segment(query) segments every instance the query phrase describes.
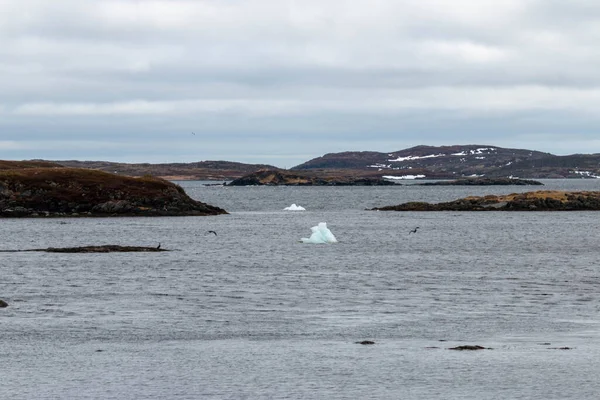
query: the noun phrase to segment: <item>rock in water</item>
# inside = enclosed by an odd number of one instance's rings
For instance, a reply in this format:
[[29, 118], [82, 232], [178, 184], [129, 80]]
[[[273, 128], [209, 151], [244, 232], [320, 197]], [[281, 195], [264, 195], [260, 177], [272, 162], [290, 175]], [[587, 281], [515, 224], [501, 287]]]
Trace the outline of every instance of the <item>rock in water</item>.
[[8, 303], [3, 300], [0, 299], [0, 308], [3, 308], [8, 307]]
[[468, 350], [481, 350], [486, 349], [485, 347], [478, 345], [462, 345], [460, 346], [449, 348], [451, 350], [457, 350], [461, 351]]

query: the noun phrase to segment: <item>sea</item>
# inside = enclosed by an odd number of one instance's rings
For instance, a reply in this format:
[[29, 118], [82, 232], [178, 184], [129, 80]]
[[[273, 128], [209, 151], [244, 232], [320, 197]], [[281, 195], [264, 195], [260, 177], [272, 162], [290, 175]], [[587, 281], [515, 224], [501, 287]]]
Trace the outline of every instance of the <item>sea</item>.
[[[198, 217], [0, 219], [1, 250], [112, 244], [161, 247], [172, 251], [153, 253], [68, 254], [37, 252], [0, 253], [0, 297], [10, 305], [0, 309], [0, 399], [542, 399], [597, 399], [600, 392], [600, 212], [382, 212], [369, 209], [411, 201], [449, 201], [470, 195], [503, 194], [535, 190], [600, 190], [600, 180], [544, 180], [545, 187], [517, 186], [460, 187], [403, 185], [387, 187], [245, 187], [207, 186], [205, 182], [178, 182], [192, 198], [226, 209], [229, 215]], [[332, 244], [301, 244], [319, 222], [325, 222], [339, 242]], [[458, 346], [482, 346], [481, 350], [451, 350]], [[293, 203], [307, 211], [283, 211]]]

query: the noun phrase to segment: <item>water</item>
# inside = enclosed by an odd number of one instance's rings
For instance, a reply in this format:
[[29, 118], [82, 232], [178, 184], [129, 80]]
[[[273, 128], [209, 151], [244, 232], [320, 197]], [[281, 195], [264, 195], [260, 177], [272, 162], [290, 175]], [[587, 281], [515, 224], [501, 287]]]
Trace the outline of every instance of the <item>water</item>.
[[[421, 187], [417, 186], [360, 188], [207, 187], [195, 181], [181, 184], [194, 197], [229, 210], [231, 215], [211, 217], [1, 220], [2, 249], [79, 246], [92, 244], [157, 245], [175, 251], [160, 253], [64, 254], [26, 252], [0, 254], [0, 297], [11, 305], [0, 311], [0, 359], [4, 365], [0, 387], [0, 399], [303, 399], [593, 399], [600, 390], [597, 375], [600, 365], [600, 320], [597, 212], [546, 213], [409, 213], [364, 211], [368, 208], [415, 200], [445, 201], [472, 194], [499, 193], [533, 190], [529, 187]], [[299, 244], [298, 239], [310, 236], [310, 227], [324, 220], [341, 243], [330, 245]], [[546, 181], [546, 189], [598, 190], [599, 181]], [[476, 344], [494, 349], [471, 352], [450, 351], [449, 346]], [[281, 211], [292, 203], [307, 207], [305, 212]], [[377, 342], [370, 347], [354, 343], [363, 339]], [[407, 233], [416, 226], [421, 227], [415, 235]]]

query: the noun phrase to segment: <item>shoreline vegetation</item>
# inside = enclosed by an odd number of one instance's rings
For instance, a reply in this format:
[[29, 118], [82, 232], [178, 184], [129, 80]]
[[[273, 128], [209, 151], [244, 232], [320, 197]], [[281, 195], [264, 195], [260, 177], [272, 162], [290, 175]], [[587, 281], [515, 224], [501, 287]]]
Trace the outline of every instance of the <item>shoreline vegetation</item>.
[[565, 191], [533, 191], [535, 192], [516, 193], [505, 195], [472, 196], [448, 202], [435, 203], [419, 202], [410, 202], [397, 205], [371, 208], [375, 211], [596, 211], [600, 210], [600, 191], [569, 192]]
[[190, 198], [181, 187], [171, 182], [151, 176], [146, 176], [137, 178], [118, 175], [101, 171], [81, 168], [55, 167], [35, 163], [24, 166], [22, 162], [14, 163], [3, 161], [0, 167], [0, 217], [95, 217], [138, 216], [203, 216], [227, 214], [226, 210]]

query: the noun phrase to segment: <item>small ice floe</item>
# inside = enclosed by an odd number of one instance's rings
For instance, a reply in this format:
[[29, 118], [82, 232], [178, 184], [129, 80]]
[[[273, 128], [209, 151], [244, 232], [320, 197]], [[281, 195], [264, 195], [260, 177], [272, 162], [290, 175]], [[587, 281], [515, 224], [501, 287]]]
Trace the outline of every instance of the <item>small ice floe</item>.
[[301, 206], [297, 206], [295, 203], [288, 207], [285, 207], [284, 210], [291, 211], [303, 211], [307, 210], [303, 207]]
[[327, 227], [326, 222], [321, 222], [316, 226], [311, 227], [312, 234], [311, 234], [310, 238], [302, 238], [300, 239], [302, 243], [313, 243], [317, 244], [324, 243], [337, 243], [337, 240], [330, 230]]

